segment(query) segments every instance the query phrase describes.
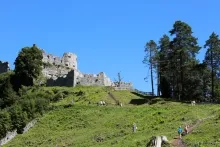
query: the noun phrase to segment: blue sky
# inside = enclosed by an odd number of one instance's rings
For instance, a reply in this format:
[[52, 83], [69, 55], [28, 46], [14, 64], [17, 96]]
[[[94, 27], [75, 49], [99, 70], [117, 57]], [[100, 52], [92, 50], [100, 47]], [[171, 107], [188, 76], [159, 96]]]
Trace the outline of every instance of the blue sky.
[[[220, 4], [220, 0], [186, 0], [182, 1], [172, 0], [113, 0], [109, 1], [99, 0], [82, 0], [78, 1], [72, 0], [7, 0], [2, 0], [0, 3], [0, 17], [1, 21], [0, 26], [0, 60], [9, 62], [12, 69], [15, 68], [13, 64], [16, 57], [21, 48], [26, 46], [30, 46], [34, 43], [48, 52], [58, 56], [62, 56], [64, 52], [72, 52], [78, 55], [78, 66], [79, 70], [85, 73], [97, 73], [104, 71], [112, 80], [117, 77], [117, 72], [121, 71], [122, 76], [126, 82], [133, 82], [135, 88], [145, 91], [151, 91], [150, 82], [145, 82], [144, 78], [149, 75], [149, 69], [142, 64], [144, 53], [144, 47], [147, 41], [152, 39], [158, 41], [161, 36], [169, 31], [176, 20], [180, 20], [189, 24], [192, 28], [195, 37], [199, 37], [199, 43], [202, 47], [205, 42], [213, 31], [220, 35], [220, 22], [219, 18], [220, 10], [219, 8]], [[205, 50], [202, 48], [197, 58], [203, 61]]]

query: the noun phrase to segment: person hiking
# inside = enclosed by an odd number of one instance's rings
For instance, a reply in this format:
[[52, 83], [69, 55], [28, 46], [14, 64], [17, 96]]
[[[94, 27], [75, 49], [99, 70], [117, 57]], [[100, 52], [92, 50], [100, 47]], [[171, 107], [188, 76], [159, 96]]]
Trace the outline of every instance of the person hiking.
[[184, 129], [185, 135], [189, 134], [188, 133], [188, 125], [186, 125]]
[[180, 125], [178, 129], [179, 138], [181, 139], [182, 137], [182, 129]]

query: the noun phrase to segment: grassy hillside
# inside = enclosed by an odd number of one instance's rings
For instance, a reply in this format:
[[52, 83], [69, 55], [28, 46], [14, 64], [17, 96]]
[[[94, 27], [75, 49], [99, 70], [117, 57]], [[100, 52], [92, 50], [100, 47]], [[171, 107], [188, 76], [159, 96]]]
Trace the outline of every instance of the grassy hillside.
[[215, 116], [216, 117], [214, 117], [210, 119], [205, 121], [195, 129], [193, 131], [190, 135], [185, 137], [185, 141], [188, 146], [195, 146], [195, 145], [203, 147], [216, 146], [214, 147], [220, 146], [220, 137], [219, 139], [220, 133], [220, 111], [218, 110]]
[[[146, 144], [153, 135], [166, 135], [170, 141], [176, 135], [176, 131], [179, 125], [190, 124], [194, 124], [199, 119], [214, 115], [218, 115], [214, 120], [208, 120], [195, 129], [193, 133], [186, 137], [185, 141], [191, 145], [195, 144], [195, 140], [198, 141], [202, 138], [208, 139], [213, 137], [213, 135], [218, 136], [217, 130], [213, 127], [213, 122], [217, 122], [214, 126], [219, 128], [218, 122], [219, 114], [219, 105], [198, 105], [194, 108], [188, 104], [160, 100], [156, 103], [151, 105], [133, 105], [129, 103], [133, 100], [143, 100], [143, 98], [128, 91], [113, 91], [108, 87], [86, 87], [66, 88], [60, 87], [52, 88], [50, 87], [35, 91], [32, 90], [27, 92], [27, 95], [32, 95], [39, 92], [46, 93], [50, 93], [52, 97], [58, 98], [61, 97], [60, 101], [51, 104], [53, 110], [41, 117], [36, 125], [25, 134], [19, 135], [4, 147], [29, 147], [33, 146], [42, 147], [54, 147], [57, 145], [69, 147], [78, 146], [76, 147], [100, 146], [107, 147], [105, 146], [128, 147], [145, 146]], [[117, 106], [112, 98], [109, 97], [108, 93], [110, 90], [118, 100], [124, 103], [123, 107]], [[104, 106], [97, 106], [96, 103], [101, 100], [105, 100], [110, 105]], [[135, 122], [138, 128], [136, 133], [132, 133], [132, 124]], [[73, 98], [76, 103], [73, 105], [69, 105], [72, 101]], [[217, 137], [212, 139], [212, 141], [219, 139]]]

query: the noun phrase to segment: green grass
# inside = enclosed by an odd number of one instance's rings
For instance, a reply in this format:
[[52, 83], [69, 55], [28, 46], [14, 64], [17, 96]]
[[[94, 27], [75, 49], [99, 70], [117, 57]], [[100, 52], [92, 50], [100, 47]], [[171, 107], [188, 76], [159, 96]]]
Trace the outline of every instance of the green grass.
[[[130, 100], [140, 98], [128, 91], [112, 91], [115, 97], [125, 104], [122, 108], [116, 105], [100, 106], [96, 106], [95, 103], [100, 100], [105, 100], [111, 103], [115, 102], [108, 96], [109, 87], [80, 87], [70, 88], [58, 87], [54, 88], [48, 87], [50, 88], [43, 88], [43, 91], [58, 92], [65, 91], [69, 94], [62, 100], [51, 105], [57, 106], [57, 108], [47, 113], [42, 117], [41, 117], [36, 125], [26, 133], [17, 136], [4, 147], [30, 147], [34, 146], [39, 147], [54, 147], [57, 145], [64, 145], [67, 147], [71, 147], [75, 146], [80, 147], [94, 147], [98, 146], [103, 147], [111, 146], [120, 147], [128, 147], [145, 146], [151, 137], [155, 135], [164, 135], [168, 137], [168, 140], [172, 140], [173, 137], [177, 135], [177, 129], [179, 125], [194, 123], [199, 119], [207, 117], [214, 114], [219, 118], [219, 105], [198, 105], [193, 107], [188, 104], [166, 101], [161, 100], [155, 104], [149, 105], [133, 105], [129, 104]], [[215, 119], [205, 121], [202, 125], [195, 129], [193, 133], [185, 137], [184, 139], [189, 145], [203, 138], [207, 140], [213, 137], [213, 135], [219, 136], [218, 130], [213, 127], [213, 122], [220, 121]], [[73, 97], [76, 101], [75, 105], [68, 108], [63, 107], [71, 102]], [[138, 128], [136, 133], [132, 133], [132, 124], [135, 122]], [[77, 96], [76, 93], [83, 90], [84, 94]], [[92, 102], [92, 104], [88, 104], [88, 100]], [[219, 128], [218, 122], [215, 127]]]
[[220, 131], [220, 109], [216, 109], [217, 111], [214, 118], [211, 118], [205, 121], [195, 129], [193, 131], [190, 135], [185, 137], [185, 142], [190, 146], [198, 146], [205, 147], [210, 146], [208, 147], [214, 146], [212, 147], [220, 146], [220, 140], [219, 138], [220, 134], [219, 129]]

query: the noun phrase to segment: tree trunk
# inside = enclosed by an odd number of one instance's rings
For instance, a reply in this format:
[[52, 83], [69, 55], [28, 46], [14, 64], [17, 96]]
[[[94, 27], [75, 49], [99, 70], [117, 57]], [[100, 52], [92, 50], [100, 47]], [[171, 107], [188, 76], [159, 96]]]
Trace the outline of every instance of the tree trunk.
[[150, 58], [151, 62], [150, 63], [151, 77], [151, 81], [152, 91], [152, 95], [154, 95], [154, 90], [153, 77], [153, 70], [152, 72], [153, 68], [152, 65], [152, 61], [151, 57], [152, 59], [151, 54], [151, 49], [150, 51]]
[[180, 53], [180, 63], [181, 77], [181, 94], [180, 92], [181, 96], [180, 98], [183, 99], [184, 95], [184, 88], [183, 75], [183, 63], [182, 59], [183, 61], [182, 56], [182, 50]]
[[158, 65], [157, 76], [157, 96], [160, 96], [160, 74], [161, 76], [159, 67]]
[[211, 80], [212, 84], [212, 101], [214, 98], [214, 73], [213, 69], [214, 71], [213, 66], [213, 56], [212, 58], [213, 54], [212, 49], [211, 51], [211, 69], [212, 67], [211, 74], [211, 78], [212, 82]]

